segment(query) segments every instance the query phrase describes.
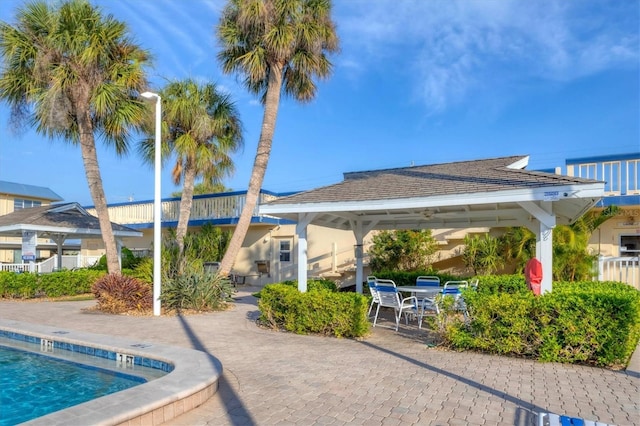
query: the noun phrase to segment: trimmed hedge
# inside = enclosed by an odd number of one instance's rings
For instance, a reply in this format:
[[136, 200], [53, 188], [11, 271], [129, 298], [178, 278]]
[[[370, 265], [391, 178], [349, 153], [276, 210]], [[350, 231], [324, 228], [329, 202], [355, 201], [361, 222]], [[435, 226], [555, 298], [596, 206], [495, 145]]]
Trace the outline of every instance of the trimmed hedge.
[[585, 364], [614, 368], [620, 368], [626, 366], [640, 338], [640, 292], [625, 284], [614, 282], [600, 282], [554, 283], [553, 292], [536, 297], [529, 291], [515, 291], [508, 278], [503, 286], [507, 291], [494, 291], [495, 287], [490, 284], [484, 289], [486, 281], [481, 278], [478, 292], [466, 291], [464, 295], [472, 320], [468, 326], [459, 322], [450, 325], [445, 332], [446, 342], [454, 348], [479, 350], [494, 353], [528, 357], [544, 361]]
[[22, 298], [47, 297], [57, 297], [91, 293], [91, 285], [106, 273], [102, 271], [84, 270], [73, 271], [61, 271], [45, 274], [23, 273], [17, 273], [4, 271], [0, 272], [0, 298]]
[[361, 337], [369, 332], [369, 323], [367, 318], [368, 304], [368, 298], [360, 294], [351, 292], [338, 292], [326, 289], [321, 286], [310, 286], [308, 292], [302, 293], [290, 284], [274, 284], [265, 286], [261, 291], [258, 305], [261, 315], [258, 321], [273, 328], [282, 329], [299, 334], [315, 333], [340, 337]]
[[[311, 291], [319, 289], [325, 289], [330, 291], [335, 292], [339, 291], [339, 289], [335, 282], [327, 279], [309, 279], [307, 282], [307, 290]], [[298, 280], [288, 280], [281, 283], [281, 284], [293, 287], [297, 289], [298, 287]]]
[[526, 284], [524, 275], [520, 274], [516, 274], [512, 275], [485, 275], [477, 276], [479, 282], [478, 291], [484, 294], [496, 294], [507, 293], [511, 294], [520, 293], [531, 293]]

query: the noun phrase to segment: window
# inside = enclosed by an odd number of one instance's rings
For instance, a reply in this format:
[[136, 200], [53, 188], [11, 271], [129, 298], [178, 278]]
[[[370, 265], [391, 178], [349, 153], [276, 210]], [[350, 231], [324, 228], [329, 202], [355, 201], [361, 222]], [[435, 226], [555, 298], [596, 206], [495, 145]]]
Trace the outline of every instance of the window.
[[283, 240], [279, 242], [279, 258], [280, 262], [290, 262], [291, 260], [291, 241], [289, 240]]
[[596, 179], [596, 164], [594, 163], [592, 164], [582, 164], [578, 165], [578, 173], [577, 177], [593, 179]]
[[605, 182], [605, 192], [609, 193], [613, 192], [620, 193], [620, 162], [606, 162], [602, 164], [603, 175], [603, 179]]
[[26, 208], [36, 207], [41, 206], [41, 201], [23, 199], [19, 199], [17, 198], [15, 199], [14, 200], [14, 211]]
[[620, 244], [620, 256], [629, 256], [634, 257], [640, 255], [640, 235], [622, 235], [620, 238], [621, 243]]
[[628, 160], [627, 163], [627, 194], [640, 193], [640, 160]]

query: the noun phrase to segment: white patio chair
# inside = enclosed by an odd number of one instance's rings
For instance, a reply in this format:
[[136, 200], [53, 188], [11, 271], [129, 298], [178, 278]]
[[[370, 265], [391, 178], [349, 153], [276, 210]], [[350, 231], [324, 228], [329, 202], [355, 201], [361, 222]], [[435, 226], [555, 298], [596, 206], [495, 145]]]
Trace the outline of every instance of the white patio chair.
[[386, 286], [396, 287], [396, 285], [394, 281], [389, 279], [376, 279], [376, 286], [381, 286], [379, 285]]
[[416, 280], [416, 286], [440, 286], [440, 278], [436, 276], [418, 276]]
[[[419, 310], [418, 314], [419, 328], [421, 328], [422, 324], [422, 319], [427, 311], [434, 311], [439, 315], [439, 310], [438, 305], [436, 301], [437, 294], [435, 294], [431, 297], [426, 297], [418, 298], [418, 302]], [[436, 289], [440, 288], [440, 278], [436, 276], [418, 276], [416, 280], [416, 287], [428, 287]]]
[[[397, 287], [394, 281], [386, 279], [378, 279], [372, 275], [367, 277], [368, 284], [372, 297], [372, 301], [368, 313], [368, 317], [370, 317], [370, 313], [374, 304], [375, 303], [379, 304], [379, 296], [377, 290], [378, 286]], [[373, 283], [373, 289], [371, 288]]]
[[478, 284], [479, 284], [479, 280], [478, 278], [474, 278], [470, 280], [469, 283], [470, 288], [477, 290]]
[[[380, 307], [388, 307], [394, 309], [395, 327], [395, 331], [398, 331], [399, 323], [402, 314], [405, 314], [405, 321], [407, 325], [409, 314], [414, 315], [418, 306], [417, 298], [412, 296], [401, 299], [398, 291], [395, 285], [389, 285], [389, 283], [383, 283], [383, 285], [379, 285], [382, 280], [378, 280], [376, 286], [379, 298], [379, 302], [374, 319], [373, 327], [376, 327]], [[386, 281], [393, 281], [389, 280], [383, 280]]]
[[567, 425], [571, 426], [575, 425], [590, 426], [611, 426], [609, 424], [597, 421], [592, 421], [580, 418], [576, 418], [563, 415], [558, 415], [553, 413], [541, 412], [538, 415], [538, 426], [563, 426]]
[[367, 317], [370, 317], [372, 309], [374, 304], [378, 304], [379, 303], [379, 299], [376, 287], [376, 282], [377, 280], [375, 276], [368, 276], [367, 279], [367, 284], [372, 298], [368, 312]]
[[462, 313], [465, 319], [465, 322], [468, 321], [468, 314], [467, 310], [466, 305], [462, 296], [461, 289], [469, 287], [469, 283], [465, 279], [460, 281], [449, 281], [445, 283], [442, 291], [440, 300], [439, 301], [439, 305], [443, 302], [445, 297], [453, 297], [454, 299], [453, 308], [458, 311]]

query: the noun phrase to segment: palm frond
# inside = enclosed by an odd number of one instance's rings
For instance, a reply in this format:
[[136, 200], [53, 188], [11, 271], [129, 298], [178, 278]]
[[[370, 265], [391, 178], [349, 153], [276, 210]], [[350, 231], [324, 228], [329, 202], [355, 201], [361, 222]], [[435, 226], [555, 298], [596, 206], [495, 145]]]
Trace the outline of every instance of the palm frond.
[[332, 70], [327, 55], [338, 51], [338, 39], [335, 27], [331, 19], [331, 2], [327, 0], [239, 0], [229, 2], [222, 13], [217, 33], [218, 40], [222, 48], [218, 55], [224, 72], [240, 74], [247, 89], [264, 98], [270, 73], [277, 69], [283, 70], [283, 93], [303, 102], [311, 100], [315, 95], [315, 78], [327, 78]]

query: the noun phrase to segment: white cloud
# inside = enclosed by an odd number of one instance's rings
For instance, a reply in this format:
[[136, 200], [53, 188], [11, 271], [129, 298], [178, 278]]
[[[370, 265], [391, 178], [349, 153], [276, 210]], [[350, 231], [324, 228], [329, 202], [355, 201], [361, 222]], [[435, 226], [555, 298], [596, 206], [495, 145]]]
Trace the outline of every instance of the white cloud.
[[[165, 77], [169, 79], [193, 75], [201, 65], [207, 61], [211, 61], [211, 68], [215, 68], [214, 27], [217, 17], [214, 13], [211, 2], [189, 2], [186, 8], [184, 3], [167, 0], [155, 0], [153, 1], [119, 2], [113, 12], [118, 12], [119, 18], [125, 20], [140, 43], [153, 54], [157, 67], [155, 71], [160, 77]], [[108, 7], [113, 7], [113, 3], [105, 2], [104, 10], [111, 12]]]
[[636, 2], [628, 2], [626, 8], [614, 0], [603, 2], [584, 0], [577, 2], [554, 0], [527, 2], [516, 0], [488, 1], [445, 0], [435, 1], [352, 0], [336, 4], [336, 18], [343, 46], [341, 63], [349, 64], [349, 72], [362, 72], [374, 63], [382, 61], [395, 65], [396, 70], [408, 74], [414, 88], [413, 96], [419, 97], [431, 112], [441, 111], [465, 98], [476, 89], [485, 89], [490, 85], [517, 85], [531, 78], [559, 81], [568, 81], [604, 70], [638, 64], [638, 29], [637, 22], [638, 6]]

